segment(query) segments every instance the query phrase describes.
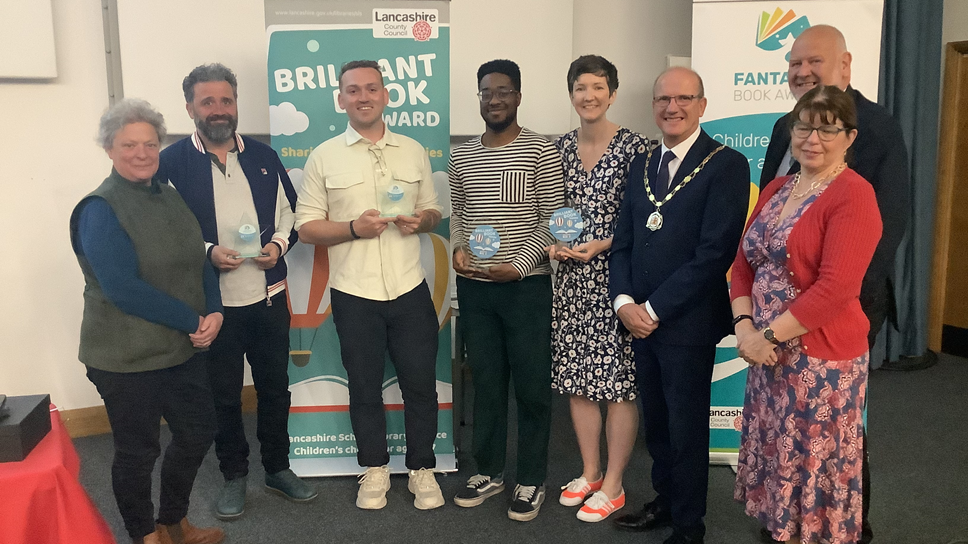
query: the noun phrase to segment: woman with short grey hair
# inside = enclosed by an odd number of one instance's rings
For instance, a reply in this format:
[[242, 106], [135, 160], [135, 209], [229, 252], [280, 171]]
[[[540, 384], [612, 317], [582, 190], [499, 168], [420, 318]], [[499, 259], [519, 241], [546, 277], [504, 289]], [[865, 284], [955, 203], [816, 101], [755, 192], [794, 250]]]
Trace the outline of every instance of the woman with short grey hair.
[[166, 136], [167, 132], [163, 116], [158, 112], [145, 100], [133, 98], [128, 98], [121, 100], [103, 114], [100, 120], [97, 138], [97, 142], [103, 149], [108, 150], [113, 146], [115, 137], [126, 125], [140, 122], [149, 124], [154, 128], [158, 141], [162, 142]]
[[[123, 99], [108, 110], [100, 120], [97, 140], [114, 164], [110, 175], [75, 207], [70, 219], [71, 242], [85, 279], [83, 320], [81, 325], [79, 358], [104, 402], [114, 438], [115, 452], [112, 468], [113, 491], [128, 534], [134, 544], [167, 544], [176, 543], [215, 544], [225, 537], [221, 528], [197, 528], [187, 521], [189, 498], [197, 471], [215, 434], [215, 415], [206, 371], [207, 350], [222, 325], [222, 307], [217, 277], [207, 258], [199, 224], [175, 190], [155, 179], [165, 127], [163, 117], [144, 100]], [[152, 499], [152, 471], [160, 452], [160, 418], [165, 417], [172, 435], [161, 466], [160, 506], [156, 519]]]

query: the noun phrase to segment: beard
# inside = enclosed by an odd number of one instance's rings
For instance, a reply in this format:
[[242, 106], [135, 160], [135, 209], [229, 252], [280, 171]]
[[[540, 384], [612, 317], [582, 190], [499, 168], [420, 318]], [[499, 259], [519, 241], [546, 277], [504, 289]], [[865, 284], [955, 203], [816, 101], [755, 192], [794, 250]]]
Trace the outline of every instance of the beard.
[[[197, 128], [201, 134], [211, 141], [217, 143], [224, 143], [233, 137], [237, 128], [238, 119], [230, 115], [213, 115], [203, 119], [196, 117], [194, 121]], [[215, 121], [224, 121], [229, 121], [225, 124], [214, 124]]]
[[509, 115], [503, 120], [498, 122], [491, 122], [485, 116], [485, 124], [491, 131], [499, 133], [502, 132], [516, 122], [516, 112], [515, 114]]

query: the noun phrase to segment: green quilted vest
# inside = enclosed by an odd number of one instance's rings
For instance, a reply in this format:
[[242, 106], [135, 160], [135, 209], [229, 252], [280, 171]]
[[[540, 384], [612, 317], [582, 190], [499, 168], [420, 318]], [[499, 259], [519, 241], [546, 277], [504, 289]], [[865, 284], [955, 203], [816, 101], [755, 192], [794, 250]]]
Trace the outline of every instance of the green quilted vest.
[[90, 198], [102, 198], [111, 206], [122, 228], [131, 239], [138, 258], [140, 278], [157, 289], [185, 303], [201, 315], [205, 314], [205, 295], [203, 285], [203, 267], [207, 265], [203, 238], [197, 220], [175, 190], [154, 180], [147, 186], [130, 182], [112, 170], [112, 174], [95, 190], [80, 201], [73, 211], [70, 221], [71, 241], [85, 280], [83, 318], [80, 337], [79, 360], [90, 367], [112, 372], [140, 372], [172, 367], [183, 363], [199, 350], [193, 347], [187, 333], [122, 312], [104, 294], [90, 265], [81, 253], [78, 226], [81, 210]]

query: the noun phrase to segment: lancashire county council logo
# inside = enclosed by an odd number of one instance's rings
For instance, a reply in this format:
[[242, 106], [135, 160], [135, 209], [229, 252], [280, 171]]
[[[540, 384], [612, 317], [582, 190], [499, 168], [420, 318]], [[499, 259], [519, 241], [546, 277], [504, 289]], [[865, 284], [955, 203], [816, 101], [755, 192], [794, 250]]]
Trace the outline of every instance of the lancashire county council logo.
[[373, 38], [412, 38], [417, 41], [424, 42], [438, 37], [438, 28], [440, 24], [438, 9], [411, 8], [373, 8]]
[[[806, 29], [810, 27], [810, 22], [806, 16], [797, 17], [793, 9], [785, 12], [778, 6], [771, 15], [767, 12], [762, 12], [759, 20], [756, 44], [760, 49], [767, 51], [775, 51], [791, 46], [793, 41]], [[789, 50], [784, 58], [789, 62]]]
[[432, 34], [432, 26], [427, 22], [422, 20], [414, 23], [412, 29], [413, 37], [418, 41], [428, 41]]

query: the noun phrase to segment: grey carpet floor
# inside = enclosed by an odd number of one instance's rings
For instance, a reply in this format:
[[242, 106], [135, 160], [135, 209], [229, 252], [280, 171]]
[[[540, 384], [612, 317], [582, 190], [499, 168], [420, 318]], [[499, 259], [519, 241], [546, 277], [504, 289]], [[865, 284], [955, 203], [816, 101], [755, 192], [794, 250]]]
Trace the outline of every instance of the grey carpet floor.
[[[468, 452], [460, 452], [460, 471], [437, 477], [448, 504], [431, 512], [414, 509], [405, 476], [392, 476], [387, 508], [379, 511], [361, 511], [354, 506], [357, 481], [351, 477], [314, 479], [321, 496], [309, 504], [292, 504], [264, 491], [257, 453], [253, 454], [245, 515], [238, 521], [223, 523], [212, 518], [211, 507], [222, 481], [213, 451], [209, 452], [197, 476], [189, 517], [197, 524], [223, 526], [230, 544], [254, 543], [381, 542], [389, 543], [540, 542], [599, 542], [659, 544], [668, 536], [668, 528], [640, 535], [616, 531], [608, 520], [593, 525], [574, 518], [575, 510], [557, 504], [558, 488], [580, 473], [581, 467], [568, 412], [567, 399], [556, 394], [550, 452], [548, 498], [536, 520], [522, 524], [506, 517], [508, 492], [470, 510], [456, 507], [450, 499], [475, 470]], [[870, 376], [869, 429], [873, 495], [871, 517], [877, 542], [888, 544], [968, 544], [968, 360], [942, 355], [939, 364], [929, 369], [910, 373], [877, 371]], [[734, 475], [729, 467], [712, 467], [710, 471], [706, 543], [713, 544], [757, 543], [757, 522], [745, 516], [742, 507], [731, 499]], [[82, 461], [81, 480], [121, 543], [129, 543], [109, 485], [112, 444], [110, 434], [74, 440]], [[633, 511], [652, 498], [648, 454], [640, 436], [625, 480], [628, 502], [625, 512]], [[246, 415], [246, 426], [254, 452], [258, 451], [254, 415]], [[463, 444], [470, 445], [471, 424], [461, 429]], [[509, 466], [513, 466], [513, 439], [509, 447]], [[163, 442], [168, 440], [167, 430], [163, 430]]]

